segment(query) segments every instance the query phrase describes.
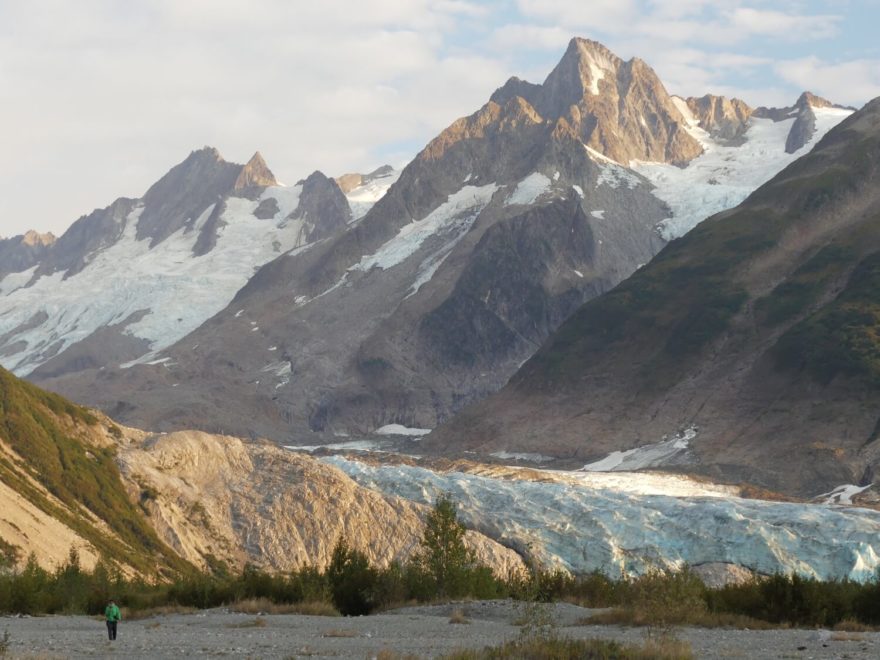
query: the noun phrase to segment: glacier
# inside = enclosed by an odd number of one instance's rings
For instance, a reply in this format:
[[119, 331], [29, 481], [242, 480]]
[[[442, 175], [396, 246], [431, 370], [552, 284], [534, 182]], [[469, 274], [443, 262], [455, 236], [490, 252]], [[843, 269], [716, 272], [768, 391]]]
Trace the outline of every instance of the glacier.
[[813, 108], [816, 118], [816, 130], [810, 141], [792, 154], [785, 152], [786, 139], [794, 121], [794, 117], [776, 122], [770, 119], [751, 117], [743, 145], [731, 146], [715, 139], [701, 128], [683, 100], [672, 97], [688, 124], [687, 131], [703, 145], [704, 152], [683, 168], [664, 163], [633, 161], [629, 164], [630, 168], [650, 181], [655, 187], [654, 194], [671, 208], [671, 216], [661, 223], [659, 229], [661, 236], [667, 241], [684, 235], [703, 220], [719, 212], [737, 206], [750, 194], [787, 166], [808, 152], [832, 128], [852, 113], [851, 110], [836, 108]]
[[543, 565], [580, 573], [598, 570], [615, 577], [710, 563], [727, 563], [742, 566], [760, 574], [793, 573], [825, 580], [847, 578], [863, 581], [873, 578], [880, 567], [880, 512], [853, 507], [754, 500], [738, 497], [732, 487], [701, 483], [683, 476], [646, 473], [569, 472], [484, 466], [477, 473], [456, 471], [440, 472], [413, 465], [375, 464], [337, 455], [321, 458], [364, 486], [380, 492], [429, 505], [446, 492], [457, 502], [461, 519], [468, 526], [529, 555]]

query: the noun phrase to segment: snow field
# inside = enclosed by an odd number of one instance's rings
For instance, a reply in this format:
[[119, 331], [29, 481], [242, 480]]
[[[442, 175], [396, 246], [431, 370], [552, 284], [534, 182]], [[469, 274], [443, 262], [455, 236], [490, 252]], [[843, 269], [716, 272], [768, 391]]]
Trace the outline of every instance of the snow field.
[[[25, 375], [42, 362], [39, 353], [53, 343], [61, 341], [61, 350], [85, 338], [101, 327], [122, 322], [135, 312], [146, 312], [143, 318], [127, 326], [125, 333], [150, 341], [151, 351], [132, 363], [153, 361], [157, 352], [180, 339], [225, 307], [260, 266], [300, 244], [301, 221], [288, 222], [284, 220], [298, 205], [300, 187], [286, 188], [278, 186], [267, 188], [258, 200], [228, 197], [215, 248], [203, 256], [195, 257], [192, 252], [200, 230], [214, 209], [205, 209], [190, 232], [183, 228], [150, 250], [150, 239], [138, 241], [136, 237], [137, 222], [144, 207], [138, 207], [126, 218], [122, 236], [114, 245], [95, 253], [90, 263], [80, 272], [65, 280], [62, 272], [42, 277], [30, 287], [6, 291], [23, 277], [19, 272], [0, 281], [4, 295], [0, 299], [0, 336], [24, 323], [36, 313], [43, 311], [50, 317], [38, 326], [15, 334], [12, 341], [24, 341], [23, 349], [3, 357], [2, 364], [19, 375]], [[252, 214], [261, 201], [271, 197], [277, 200], [280, 209], [273, 220], [260, 220]]]
[[813, 108], [816, 118], [816, 133], [806, 145], [793, 154], [785, 153], [785, 143], [795, 118], [775, 122], [769, 119], [751, 118], [745, 143], [735, 147], [722, 144], [696, 125], [696, 121], [682, 100], [675, 98], [676, 103], [691, 126], [689, 131], [703, 145], [704, 153], [693, 160], [684, 168], [662, 163], [634, 161], [629, 165], [632, 169], [646, 178], [655, 186], [654, 194], [670, 206], [671, 216], [660, 225], [660, 233], [665, 240], [671, 240], [685, 234], [707, 217], [738, 205], [757, 188], [769, 180], [793, 161], [807, 153], [830, 129], [852, 112], [831, 108]]

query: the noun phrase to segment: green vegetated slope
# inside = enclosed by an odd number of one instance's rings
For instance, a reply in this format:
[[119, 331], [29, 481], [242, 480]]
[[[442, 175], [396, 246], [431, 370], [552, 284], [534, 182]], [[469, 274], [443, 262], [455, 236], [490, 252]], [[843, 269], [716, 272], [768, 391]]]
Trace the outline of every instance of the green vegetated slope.
[[[128, 567], [145, 576], [170, 574], [191, 568], [161, 542], [141, 511], [127, 496], [115, 460], [116, 448], [106, 439], [121, 432], [117, 427], [100, 420], [89, 411], [17, 378], [0, 367], [0, 441], [13, 451], [0, 451], [0, 480], [46, 515], [61, 522], [91, 544], [98, 553], [110, 561]], [[11, 547], [6, 555], [16, 553]]]
[[700, 428], [688, 469], [733, 481], [746, 481], [796, 494], [813, 494], [842, 483], [870, 482], [880, 458], [880, 146], [880, 98], [830, 131], [816, 147], [750, 196], [742, 205], [711, 218], [665, 248], [652, 262], [609, 293], [582, 306], [494, 398], [472, 408], [434, 435], [435, 446], [501, 446], [587, 460], [611, 451], [651, 443], [692, 424]]

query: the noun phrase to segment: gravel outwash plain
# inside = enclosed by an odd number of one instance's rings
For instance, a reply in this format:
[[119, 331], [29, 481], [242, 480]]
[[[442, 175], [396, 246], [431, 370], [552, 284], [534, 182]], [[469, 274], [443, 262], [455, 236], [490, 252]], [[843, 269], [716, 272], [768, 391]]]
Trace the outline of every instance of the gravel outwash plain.
[[[7, 630], [10, 636], [8, 657], [41, 659], [110, 657], [131, 658], [225, 657], [230, 658], [373, 658], [384, 651], [430, 659], [456, 650], [497, 644], [520, 635], [519, 621], [525, 616], [522, 607], [506, 600], [411, 607], [369, 617], [339, 618], [296, 615], [260, 615], [233, 613], [219, 608], [193, 614], [167, 615], [121, 622], [117, 642], [107, 642], [104, 622], [85, 616], [0, 617], [0, 635]], [[776, 630], [764, 631], [721, 629], [677, 628], [675, 635], [690, 642], [697, 658], [804, 658], [877, 659], [880, 655], [880, 633], [835, 633], [824, 630]], [[597, 637], [639, 643], [650, 633], [647, 629], [615, 626], [590, 626], [579, 623], [592, 611], [563, 603], [551, 605], [546, 617], [555, 622], [557, 634], [580, 638]], [[456, 610], [463, 611], [468, 623], [450, 623], [450, 615]]]

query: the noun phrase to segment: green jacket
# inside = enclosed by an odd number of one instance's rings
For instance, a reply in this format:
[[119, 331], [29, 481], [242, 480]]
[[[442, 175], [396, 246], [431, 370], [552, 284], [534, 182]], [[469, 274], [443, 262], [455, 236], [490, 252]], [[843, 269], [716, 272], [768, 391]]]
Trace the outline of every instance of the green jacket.
[[119, 609], [117, 605], [113, 604], [109, 604], [105, 610], [105, 616], [107, 621], [117, 621], [121, 620], [121, 614]]

